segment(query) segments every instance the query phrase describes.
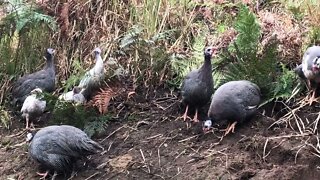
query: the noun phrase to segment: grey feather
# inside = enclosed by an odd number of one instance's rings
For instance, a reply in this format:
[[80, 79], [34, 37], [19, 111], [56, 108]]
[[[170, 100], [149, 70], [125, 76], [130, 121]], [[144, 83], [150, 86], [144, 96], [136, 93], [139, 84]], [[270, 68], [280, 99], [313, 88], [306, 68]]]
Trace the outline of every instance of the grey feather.
[[41, 70], [31, 74], [28, 74], [18, 79], [13, 86], [12, 92], [13, 98], [13, 103], [16, 104], [21, 105], [32, 90], [38, 88], [42, 89], [43, 91], [50, 92], [54, 91], [55, 87], [55, 71], [53, 59], [54, 50], [50, 48], [48, 48], [46, 52], [46, 58], [47, 62], [45, 67]]
[[212, 69], [211, 59], [212, 53], [212, 49], [213, 48], [209, 47], [205, 49], [204, 57], [204, 63], [199, 69], [189, 72], [183, 82], [182, 87], [181, 93], [182, 95], [182, 101], [187, 105], [191, 106], [195, 108], [199, 108], [203, 106], [209, 102], [212, 94], [214, 90], [213, 84]]
[[318, 83], [320, 82], [320, 71], [314, 71], [313, 68], [314, 65], [318, 65], [314, 61], [320, 57], [320, 46], [311, 46], [313, 47], [309, 47], [304, 54], [302, 61], [302, 70], [305, 77], [309, 80], [314, 81]]
[[83, 158], [89, 155], [95, 154], [103, 150], [103, 147], [96, 142], [92, 140], [81, 130], [72, 126], [64, 125], [59, 126], [49, 126], [42, 129], [37, 132], [33, 138], [30, 144], [29, 149], [29, 153], [31, 157], [44, 166], [48, 169], [53, 170], [57, 172], [61, 172], [66, 173], [72, 171], [72, 169], [76, 160]]
[[249, 81], [243, 80], [238, 81], [231, 81], [224, 84], [218, 88], [212, 97], [212, 99], [208, 113], [209, 118], [213, 121], [219, 122], [220, 121], [236, 121], [240, 122], [240, 123], [254, 115], [261, 100], [260, 88], [255, 84]]

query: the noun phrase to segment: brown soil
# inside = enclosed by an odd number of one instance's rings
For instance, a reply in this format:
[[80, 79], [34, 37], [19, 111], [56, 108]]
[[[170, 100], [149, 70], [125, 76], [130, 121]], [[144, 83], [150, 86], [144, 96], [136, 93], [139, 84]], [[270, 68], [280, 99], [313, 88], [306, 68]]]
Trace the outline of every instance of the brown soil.
[[[77, 173], [72, 179], [193, 179], [283, 179], [298, 180], [316, 179], [320, 176], [319, 163], [319, 158], [312, 154], [308, 148], [300, 149], [304, 139], [313, 137], [291, 137], [273, 138], [297, 133], [288, 128], [280, 126], [268, 128], [276, 120], [260, 114], [247, 123], [236, 127], [236, 132], [227, 136], [219, 143], [219, 137], [223, 133], [216, 130], [212, 133], [202, 134], [201, 123], [193, 124], [189, 129], [184, 121], [175, 118], [183, 114], [183, 109], [179, 107], [181, 103], [173, 96], [162, 94], [152, 100], [127, 103], [127, 113], [120, 113], [120, 120], [108, 124], [105, 133], [94, 139], [102, 144], [106, 151], [90, 157], [85, 161], [81, 161]], [[28, 157], [24, 134], [17, 136], [24, 129], [24, 123], [14, 120], [10, 130], [1, 129], [0, 169], [1, 179], [39, 179], [35, 172], [43, 171], [39, 165]]]

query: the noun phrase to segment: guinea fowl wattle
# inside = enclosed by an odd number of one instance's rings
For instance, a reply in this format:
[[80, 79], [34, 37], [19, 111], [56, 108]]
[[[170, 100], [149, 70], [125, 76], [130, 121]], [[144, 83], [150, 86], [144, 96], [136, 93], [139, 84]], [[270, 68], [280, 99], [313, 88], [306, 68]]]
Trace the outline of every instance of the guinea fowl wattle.
[[230, 123], [227, 128], [225, 134], [226, 136], [230, 131], [234, 132], [235, 124], [243, 122], [254, 115], [256, 112], [257, 108], [260, 103], [261, 98], [260, 89], [257, 85], [249, 81], [245, 80], [238, 81], [231, 81], [226, 83], [222, 85], [217, 89], [213, 95], [208, 113], [209, 120], [204, 121], [204, 132], [211, 128], [212, 121], [218, 123], [222, 121], [227, 121]]
[[29, 148], [29, 153], [32, 158], [38, 162], [48, 170], [44, 173], [37, 173], [38, 175], [42, 175], [44, 179], [48, 174], [50, 170], [54, 172], [53, 178], [59, 173], [67, 174], [73, 171], [73, 169], [77, 160], [84, 158], [89, 155], [93, 155], [102, 151], [103, 147], [96, 142], [90, 139], [85, 132], [75, 127], [67, 125], [63, 125], [59, 126], [54, 125], [40, 129], [33, 137], [31, 133], [27, 135], [27, 139], [30, 143]]
[[186, 105], [186, 109], [182, 119], [186, 120], [189, 107], [195, 108], [195, 114], [193, 120], [198, 123], [198, 109], [202, 107], [208, 103], [214, 90], [213, 80], [212, 73], [212, 68], [211, 59], [215, 49], [212, 48], [214, 47], [206, 47], [204, 53], [204, 62], [201, 68], [189, 72], [183, 82], [181, 91], [183, 104], [184, 103]]
[[54, 91], [55, 87], [55, 72], [53, 56], [54, 55], [54, 51], [51, 47], [46, 50], [46, 63], [45, 67], [41, 70], [31, 74], [28, 74], [18, 79], [13, 86], [12, 92], [13, 100], [13, 104], [17, 104], [19, 105], [23, 103], [31, 91], [37, 88], [39, 88], [46, 92], [50, 92]]
[[296, 68], [294, 70], [299, 76], [300, 77], [304, 79], [307, 79], [308, 87], [310, 89], [311, 89], [310, 95], [308, 95], [307, 100], [308, 101], [310, 105], [316, 100], [315, 95], [316, 97], [316, 91], [317, 87], [320, 82], [320, 46], [312, 46], [307, 49], [302, 59], [302, 64], [300, 65]]

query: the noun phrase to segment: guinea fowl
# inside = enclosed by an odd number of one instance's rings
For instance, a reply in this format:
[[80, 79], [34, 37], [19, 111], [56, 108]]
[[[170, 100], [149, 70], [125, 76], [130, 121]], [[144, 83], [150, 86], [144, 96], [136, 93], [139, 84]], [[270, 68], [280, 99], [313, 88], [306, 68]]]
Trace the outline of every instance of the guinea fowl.
[[59, 173], [65, 174], [72, 172], [76, 162], [79, 159], [85, 158], [86, 156], [95, 154], [103, 151], [103, 147], [96, 142], [90, 139], [85, 132], [75, 127], [67, 125], [63, 125], [59, 126], [54, 125], [43, 128], [37, 132], [34, 136], [30, 133], [27, 136], [27, 141], [31, 142], [29, 146], [29, 153], [31, 157], [42, 165], [48, 170], [44, 173], [36, 173], [44, 178], [48, 175], [49, 171], [54, 171], [53, 179]]
[[50, 92], [54, 91], [55, 87], [55, 71], [53, 59], [54, 51], [51, 47], [46, 50], [46, 62], [47, 60], [45, 67], [41, 70], [31, 74], [29, 74], [19, 78], [15, 84], [14, 83], [12, 91], [13, 99], [13, 104], [22, 104], [26, 98], [33, 89], [39, 88], [46, 92]]
[[317, 87], [320, 82], [320, 46], [313, 46], [308, 48], [304, 54], [302, 61], [302, 65], [298, 66], [294, 71], [301, 77], [304, 79], [307, 79], [308, 88], [311, 89], [310, 95], [312, 93], [311, 97], [307, 97], [307, 101], [308, 101], [310, 105], [316, 100], [315, 95], [316, 97], [316, 91]]
[[46, 101], [44, 100], [39, 99], [38, 95], [42, 93], [42, 91], [40, 88], [36, 88], [29, 93], [32, 94], [28, 96], [25, 100], [21, 109], [22, 115], [22, 117], [26, 119], [26, 129], [28, 129], [30, 120], [31, 120], [31, 125], [33, 128], [33, 120], [39, 117], [44, 111], [46, 107]]
[[86, 72], [84, 76], [81, 80], [78, 86], [78, 87], [82, 89], [81, 92], [85, 97], [87, 99], [89, 99], [92, 93], [95, 89], [99, 87], [100, 83], [104, 78], [104, 66], [103, 61], [101, 55], [101, 49], [99, 48], [95, 48], [93, 52], [94, 52], [96, 61], [94, 67], [87, 72]]
[[73, 90], [63, 94], [59, 96], [59, 99], [62, 100], [69, 102], [73, 102], [77, 104], [82, 104], [86, 102], [86, 100], [83, 94], [80, 93], [81, 89], [78, 87], [74, 87]]
[[245, 80], [238, 81], [231, 81], [224, 84], [219, 87], [215, 92], [212, 97], [212, 99], [208, 113], [209, 120], [204, 121], [204, 129], [203, 127], [204, 132], [208, 131], [211, 127], [212, 122], [217, 122], [227, 120], [229, 123], [228, 127], [225, 130], [225, 135], [227, 135], [230, 131], [234, 132], [235, 124], [243, 122], [254, 115], [256, 111], [261, 99], [260, 88], [255, 84], [249, 81]]
[[193, 120], [193, 121], [198, 122], [198, 109], [200, 108], [209, 102], [212, 94], [214, 90], [213, 84], [212, 69], [211, 59], [215, 49], [212, 47], [206, 47], [204, 53], [204, 62], [201, 68], [189, 72], [183, 82], [181, 94], [182, 94], [182, 101], [185, 105], [186, 103], [186, 108], [185, 112], [183, 116], [183, 120], [186, 120], [189, 107], [189, 106], [195, 108], [195, 114]]

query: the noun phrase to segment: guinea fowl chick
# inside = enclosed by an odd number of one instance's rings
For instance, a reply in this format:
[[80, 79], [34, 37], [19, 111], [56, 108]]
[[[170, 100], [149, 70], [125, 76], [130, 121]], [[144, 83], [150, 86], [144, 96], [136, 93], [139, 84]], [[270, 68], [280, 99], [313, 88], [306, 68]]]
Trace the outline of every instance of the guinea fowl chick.
[[309, 103], [310, 105], [316, 100], [315, 95], [316, 97], [316, 91], [317, 87], [320, 82], [320, 46], [313, 46], [308, 48], [304, 54], [302, 61], [302, 70], [304, 76], [302, 76], [301, 72], [301, 68], [299, 65], [295, 70], [295, 72], [301, 77], [305, 77], [303, 78], [307, 79], [308, 88], [311, 89], [309, 94], [306, 99]]
[[85, 97], [87, 99], [89, 99], [95, 89], [99, 87], [100, 83], [104, 78], [104, 66], [103, 61], [101, 55], [101, 49], [99, 48], [95, 48], [93, 52], [94, 52], [95, 56], [95, 62], [96, 60], [94, 67], [87, 72], [86, 72], [84, 76], [81, 80], [78, 86], [78, 87], [82, 89], [81, 92]]
[[45, 100], [41, 100], [38, 96], [42, 93], [42, 90], [40, 88], [36, 88], [30, 92], [30, 94], [25, 100], [21, 109], [22, 115], [22, 117], [26, 119], [26, 129], [28, 129], [30, 120], [31, 120], [31, 127], [33, 127], [33, 120], [37, 118], [42, 115], [46, 107], [46, 102]]
[[49, 92], [53, 92], [55, 88], [55, 70], [54, 66], [53, 57], [55, 51], [51, 48], [46, 49], [46, 63], [45, 67], [41, 70], [31, 74], [28, 74], [18, 79], [13, 86], [12, 91], [13, 100], [13, 104], [16, 105], [16, 104], [20, 105], [24, 102], [26, 98], [33, 89], [38, 88], [42, 89], [42, 91]]
[[216, 50], [212, 47], [206, 47], [204, 53], [204, 62], [202, 66], [198, 69], [192, 71], [188, 73], [183, 82], [182, 87], [181, 93], [182, 95], [182, 102], [186, 105], [186, 109], [184, 115], [182, 116], [184, 121], [186, 120], [189, 107], [195, 108], [195, 114], [193, 120], [193, 121], [198, 122], [198, 109], [202, 107], [208, 103], [214, 90], [214, 87], [212, 73], [212, 68], [211, 59]]
[[225, 130], [225, 135], [227, 135], [230, 131], [234, 132], [235, 124], [244, 122], [247, 119], [253, 116], [256, 112], [257, 108], [260, 103], [261, 98], [260, 89], [257, 85], [249, 81], [245, 80], [240, 80], [238, 81], [231, 81], [226, 83], [222, 85], [217, 89], [212, 97], [212, 99], [208, 113], [209, 120], [205, 120], [203, 129], [205, 133], [211, 128], [212, 122], [220, 122], [225, 120], [229, 122], [228, 126]]
[[83, 94], [80, 93], [81, 89], [78, 87], [74, 87], [73, 90], [63, 94], [59, 96], [59, 99], [62, 100], [69, 102], [72, 102], [78, 104], [83, 104], [87, 101], [86, 100]]
[[43, 128], [37, 132], [34, 136], [29, 133], [27, 136], [27, 141], [30, 142], [29, 147], [29, 155], [48, 170], [44, 173], [37, 173], [45, 178], [50, 171], [54, 172], [53, 179], [60, 173], [65, 174], [72, 172], [74, 167], [77, 160], [84, 158], [89, 155], [92, 155], [103, 151], [103, 147], [96, 142], [90, 139], [85, 132], [75, 127], [67, 125], [63, 125], [59, 126], [54, 125]]

